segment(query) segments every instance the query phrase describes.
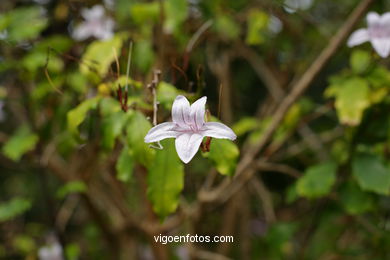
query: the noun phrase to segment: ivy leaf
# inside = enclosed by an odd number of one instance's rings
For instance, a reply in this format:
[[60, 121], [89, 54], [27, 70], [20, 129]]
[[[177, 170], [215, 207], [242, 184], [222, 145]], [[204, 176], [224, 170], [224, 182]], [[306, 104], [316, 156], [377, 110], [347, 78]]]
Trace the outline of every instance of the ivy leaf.
[[80, 104], [75, 108], [71, 110], [67, 113], [67, 119], [68, 131], [74, 135], [78, 135], [79, 134], [78, 130], [78, 126], [84, 121], [87, 114], [89, 110], [95, 109], [100, 99], [100, 97], [98, 96], [93, 98], [85, 100], [85, 101]]
[[358, 184], [363, 190], [370, 191], [380, 194], [388, 195], [390, 190], [390, 171], [388, 167], [384, 164], [379, 156], [371, 154], [365, 153], [360, 153], [353, 158], [352, 164], [352, 168], [353, 174], [357, 180]]
[[126, 128], [127, 137], [127, 141], [129, 146], [132, 150], [134, 155], [134, 158], [143, 165], [148, 168], [153, 160], [155, 154], [155, 150], [150, 148], [149, 145], [144, 142], [144, 138], [152, 126], [150, 122], [147, 120], [143, 114], [139, 112], [136, 112], [130, 115], [129, 121]]
[[0, 206], [0, 222], [4, 222], [12, 219], [19, 215], [23, 214], [25, 212], [31, 208], [32, 204], [30, 200], [23, 198], [16, 197], [7, 202], [1, 203]]
[[31, 130], [26, 126], [21, 126], [15, 133], [4, 145], [3, 148], [3, 154], [10, 159], [15, 161], [19, 161], [20, 159], [25, 153], [34, 149], [39, 139], [37, 135], [31, 132]]
[[72, 181], [67, 183], [58, 190], [56, 196], [61, 199], [65, 198], [68, 195], [74, 193], [82, 193], [86, 191], [87, 189], [87, 187], [85, 183], [81, 181]]
[[100, 76], [104, 77], [107, 73], [110, 66], [112, 62], [114, 62], [116, 55], [118, 56], [123, 43], [124, 37], [121, 35], [115, 35], [112, 39], [103, 41], [95, 41], [90, 44], [87, 48], [82, 58], [82, 61], [80, 65], [80, 71], [84, 74], [98, 73]]
[[223, 139], [215, 139], [215, 138], [211, 140], [210, 151], [207, 153], [203, 153], [203, 156], [210, 159], [216, 167], [217, 171], [223, 175], [233, 175], [237, 164], [237, 160], [239, 155], [239, 150], [235, 144], [229, 140]]
[[328, 162], [320, 164], [308, 168], [303, 176], [298, 180], [296, 185], [298, 194], [305, 197], [310, 198], [317, 198], [325, 195], [329, 193], [336, 179], [336, 173], [337, 165], [333, 162]]
[[128, 182], [131, 179], [132, 173], [133, 175], [134, 159], [131, 151], [126, 145], [122, 150], [118, 158], [116, 165], [117, 177], [120, 181], [124, 182]]
[[364, 79], [358, 78], [353, 78], [345, 81], [340, 87], [336, 94], [336, 100], [335, 105], [339, 119], [340, 119], [341, 123], [353, 126], [357, 125], [361, 122], [364, 110], [370, 105], [369, 98], [369, 88], [368, 84]]
[[184, 168], [176, 153], [173, 139], [167, 139], [162, 141], [163, 149], [157, 151], [156, 156], [148, 172], [148, 197], [152, 203], [154, 211], [162, 218], [163, 218], [176, 210], [179, 202], [179, 195], [184, 186]]
[[364, 192], [353, 182], [350, 182], [343, 186], [340, 192], [340, 199], [341, 203], [346, 211], [350, 214], [361, 214], [373, 208], [373, 200], [371, 194]]

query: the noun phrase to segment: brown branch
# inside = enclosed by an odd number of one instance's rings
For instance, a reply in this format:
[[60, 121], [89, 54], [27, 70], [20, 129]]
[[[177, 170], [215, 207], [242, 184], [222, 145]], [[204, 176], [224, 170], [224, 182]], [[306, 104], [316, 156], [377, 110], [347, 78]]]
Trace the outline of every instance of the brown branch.
[[277, 102], [283, 98], [284, 94], [283, 88], [279, 82], [273, 74], [273, 73], [266, 65], [261, 57], [253, 50], [241, 42], [237, 49], [240, 55], [248, 61], [258, 76], [263, 82], [265, 86], [268, 90], [273, 99]]
[[264, 147], [269, 141], [284, 118], [289, 109], [310, 85], [313, 80], [319, 73], [348, 36], [357, 22], [358, 22], [369, 6], [374, 0], [362, 0], [339, 30], [331, 39], [329, 43], [313, 63], [291, 89], [290, 94], [285, 97], [283, 101], [274, 114], [272, 120], [267, 128], [264, 132], [261, 140], [256, 144], [251, 147], [241, 160], [237, 168], [238, 173], [248, 166], [255, 157]]
[[261, 161], [260, 160], [255, 163], [255, 167], [259, 170], [264, 171], [273, 171], [285, 174], [290, 176], [294, 178], [299, 178], [301, 175], [301, 173], [293, 168], [287, 165], [273, 163]]
[[265, 218], [268, 223], [272, 223], [276, 221], [276, 216], [273, 204], [271, 195], [267, 188], [265, 186], [262, 180], [255, 178], [254, 177], [250, 183], [253, 188], [258, 195], [260, 199], [262, 202]]
[[[267, 128], [264, 132], [261, 140], [257, 143], [249, 147], [237, 166], [234, 178], [234, 181], [226, 179], [217, 187], [213, 190], [208, 192], [202, 191], [198, 194], [198, 199], [209, 202], [217, 200], [221, 200], [226, 201], [231, 195], [242, 187], [244, 183], [250, 179], [255, 172], [252, 170], [248, 170], [258, 153], [262, 150], [272, 137], [274, 133], [284, 118], [289, 109], [294, 103], [304, 92], [308, 88], [310, 84], [338, 49], [350, 33], [355, 25], [366, 11], [370, 4], [372, 4], [373, 0], [363, 0], [360, 3], [351, 14], [339, 30], [332, 38], [329, 43], [313, 63], [291, 89], [290, 94], [286, 96], [274, 114], [272, 120]], [[228, 192], [230, 196], [226, 196]]]

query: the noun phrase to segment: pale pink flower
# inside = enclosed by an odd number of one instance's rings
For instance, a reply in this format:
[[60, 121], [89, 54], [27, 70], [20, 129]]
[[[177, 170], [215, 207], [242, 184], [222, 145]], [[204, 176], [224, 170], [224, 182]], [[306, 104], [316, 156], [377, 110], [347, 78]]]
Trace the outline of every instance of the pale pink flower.
[[217, 138], [236, 140], [236, 135], [230, 128], [223, 124], [218, 122], [205, 122], [204, 118], [205, 114], [205, 106], [207, 97], [203, 97], [199, 99], [190, 106], [189, 101], [184, 96], [180, 95], [175, 98], [172, 108], [172, 122], [168, 122], [162, 123], [152, 128], [147, 134], [143, 140], [147, 143], [157, 142], [163, 139], [170, 138], [176, 138], [175, 142], [176, 150], [180, 159], [185, 163], [188, 163], [194, 156], [198, 150], [204, 136], [207, 136]]
[[94, 37], [101, 40], [105, 40], [109, 39], [113, 36], [114, 22], [111, 18], [105, 16], [105, 12], [103, 6], [99, 5], [96, 5], [89, 9], [85, 9], [87, 8], [82, 9], [81, 14], [85, 20], [85, 21], [78, 25], [74, 30], [72, 35], [74, 39], [79, 40], [84, 40], [90, 37]]
[[367, 19], [368, 29], [359, 29], [354, 32], [350, 37], [347, 44], [350, 48], [351, 47], [362, 44], [367, 41], [370, 41], [377, 54], [383, 58], [387, 58], [390, 53], [390, 12], [385, 13], [381, 16], [375, 12], [369, 12], [367, 15]]
[[62, 247], [58, 242], [54, 242], [54, 243], [46, 245], [45, 246], [40, 248], [38, 252], [38, 254], [39, 260], [63, 260], [63, 252]]

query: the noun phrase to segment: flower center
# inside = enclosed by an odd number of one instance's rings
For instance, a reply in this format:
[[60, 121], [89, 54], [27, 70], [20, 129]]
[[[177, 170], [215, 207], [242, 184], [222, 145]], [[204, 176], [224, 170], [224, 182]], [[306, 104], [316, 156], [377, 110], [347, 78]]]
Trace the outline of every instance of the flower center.
[[198, 128], [197, 127], [195, 123], [195, 125], [191, 124], [189, 124], [190, 128], [193, 132], [198, 132]]

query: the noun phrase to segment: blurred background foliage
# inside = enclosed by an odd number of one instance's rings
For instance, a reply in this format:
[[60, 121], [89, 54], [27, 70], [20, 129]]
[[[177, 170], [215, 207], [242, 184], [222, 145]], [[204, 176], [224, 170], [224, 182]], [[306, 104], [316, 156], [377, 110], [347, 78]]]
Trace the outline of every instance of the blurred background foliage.
[[[292, 105], [264, 151], [253, 160], [255, 174], [237, 191], [218, 202], [203, 202], [199, 191], [211, 189], [226, 180], [234, 180], [237, 164], [250, 145], [259, 142], [283, 97], [288, 96], [292, 85], [306, 70], [360, 1], [283, 0], [163, 0], [159, 1], [123, 0], [88, 1], [68, 0], [1, 0], [0, 5], [0, 240], [0, 259], [200, 259], [390, 259], [390, 229], [390, 127], [390, 82], [389, 59], [381, 59], [368, 44], [350, 49], [343, 44], [315, 78], [304, 95]], [[219, 120], [232, 127], [239, 137], [235, 142], [213, 139], [208, 153], [199, 152], [187, 166], [178, 159], [172, 139], [162, 141], [163, 150], [153, 149], [142, 140], [152, 126], [154, 90], [158, 103], [158, 122], [169, 121], [172, 102], [178, 94], [186, 95], [192, 101], [207, 95], [211, 121]], [[86, 18], [83, 9], [102, 5], [106, 16], [114, 21], [113, 36], [103, 40], [90, 37], [82, 42], [74, 40], [71, 35]], [[234, 243], [158, 244], [152, 236], [159, 234], [182, 235], [234, 235]], [[369, 7], [380, 14], [390, 10], [390, 1], [379, 0]], [[148, 88], [154, 77], [156, 69], [162, 72], [155, 88]], [[356, 26], [366, 26], [362, 17]], [[127, 65], [131, 54], [131, 68]]]

